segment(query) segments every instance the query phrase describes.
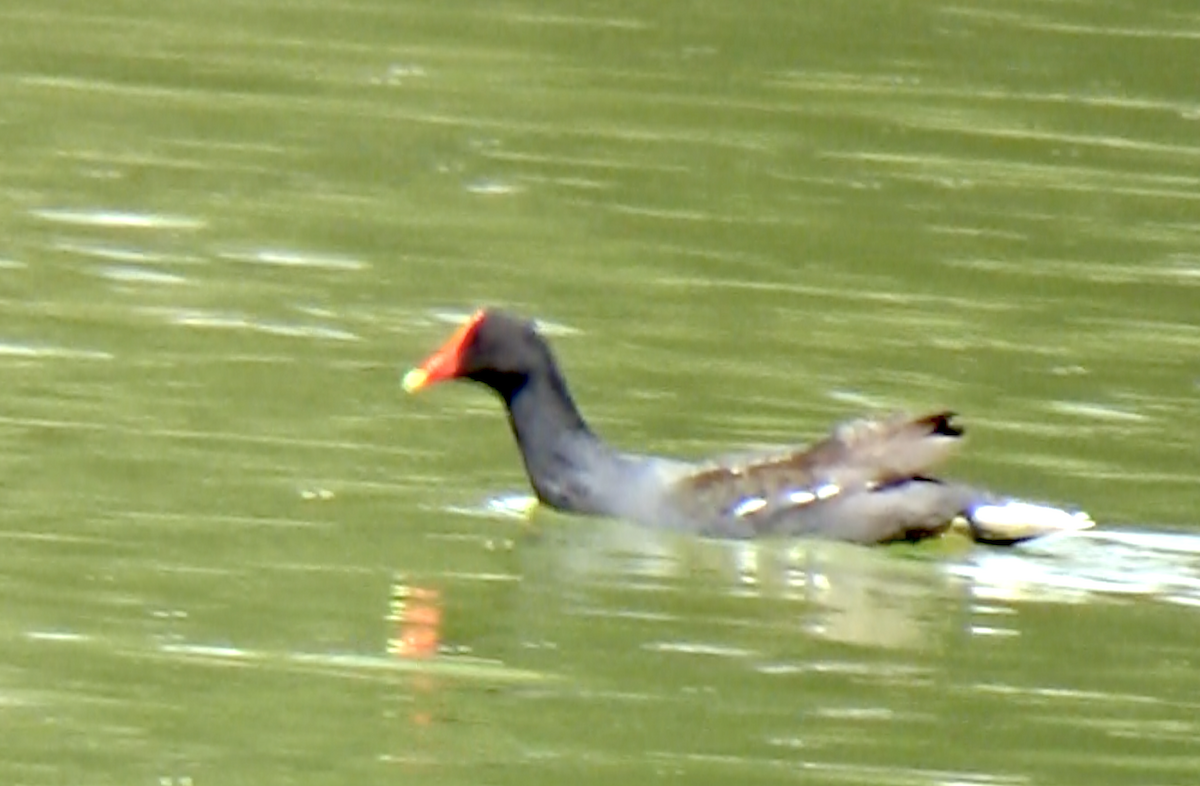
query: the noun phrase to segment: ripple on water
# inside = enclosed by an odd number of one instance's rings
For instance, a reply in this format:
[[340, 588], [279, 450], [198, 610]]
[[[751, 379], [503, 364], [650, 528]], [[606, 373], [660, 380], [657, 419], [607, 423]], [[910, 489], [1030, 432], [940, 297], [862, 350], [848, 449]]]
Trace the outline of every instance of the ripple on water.
[[1122, 422], [1144, 422], [1150, 420], [1148, 416], [1102, 404], [1085, 402], [1052, 401], [1047, 405], [1050, 411], [1098, 420]]
[[30, 210], [30, 215], [49, 222], [67, 225], [78, 226], [144, 229], [194, 230], [205, 227], [208, 223], [202, 219], [177, 215], [98, 209], [44, 208]]
[[224, 251], [219, 254], [220, 258], [251, 264], [295, 268], [310, 268], [343, 271], [358, 271], [367, 269], [371, 266], [366, 262], [352, 257], [295, 250], [266, 248], [262, 249]]
[[93, 360], [112, 360], [114, 356], [108, 352], [42, 345], [38, 345], [0, 340], [0, 356], [31, 358], [47, 358]]
[[70, 642], [83, 642], [90, 641], [92, 637], [86, 634], [55, 630], [33, 630], [26, 633], [26, 638], [37, 641]]
[[489, 196], [499, 196], [512, 195], [518, 193], [522, 190], [518, 185], [492, 179], [480, 179], [466, 183], [464, 187], [466, 191], [473, 194]]
[[951, 573], [970, 580], [975, 598], [1009, 601], [1048, 603], [1082, 603], [1108, 596], [1137, 596], [1180, 605], [1200, 605], [1200, 537], [1184, 533], [1122, 531], [1097, 529], [1033, 541], [1017, 549], [978, 551], [968, 563], [951, 567]]
[[722, 657], [740, 659], [754, 657], [760, 653], [744, 648], [714, 643], [704, 642], [672, 641], [649, 642], [643, 645], [643, 649], [653, 652]]
[[60, 240], [51, 245], [54, 250], [69, 254], [116, 263], [156, 264], [173, 263], [195, 263], [196, 259], [126, 246], [70, 240]]
[[196, 328], [222, 330], [242, 330], [279, 336], [342, 341], [360, 341], [360, 337], [352, 332], [326, 325], [265, 321], [238, 314], [201, 310], [166, 310], [166, 320], [171, 324]]
[[99, 271], [100, 276], [109, 280], [122, 283], [135, 283], [161, 285], [179, 285], [191, 283], [185, 277], [175, 274], [133, 266], [113, 266], [104, 268]]
[[[429, 315], [434, 321], [454, 326], [460, 325], [468, 320], [475, 312], [455, 309], [432, 310]], [[553, 337], [578, 335], [582, 331], [562, 323], [536, 318], [537, 330], [544, 335]]]

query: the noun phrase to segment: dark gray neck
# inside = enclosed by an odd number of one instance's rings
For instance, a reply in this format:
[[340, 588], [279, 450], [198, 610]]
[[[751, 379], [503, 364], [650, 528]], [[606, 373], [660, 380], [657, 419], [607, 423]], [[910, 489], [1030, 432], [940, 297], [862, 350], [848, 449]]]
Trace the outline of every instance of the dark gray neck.
[[573, 512], [603, 514], [613, 512], [608, 500], [619, 485], [616, 481], [625, 462], [614, 450], [602, 442], [590, 429], [579, 412], [558, 370], [551, 368], [526, 376], [521, 384], [499, 391], [505, 400], [511, 425], [531, 483], [539, 498], [550, 506]]

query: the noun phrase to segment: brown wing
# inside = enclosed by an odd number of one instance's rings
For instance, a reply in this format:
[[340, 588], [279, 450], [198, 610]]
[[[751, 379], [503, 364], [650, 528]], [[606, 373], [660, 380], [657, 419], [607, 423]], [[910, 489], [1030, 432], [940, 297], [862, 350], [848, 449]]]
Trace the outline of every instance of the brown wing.
[[946, 459], [957, 445], [964, 432], [952, 422], [954, 412], [940, 412], [918, 418], [902, 414], [875, 419], [862, 419], [840, 425], [826, 438], [809, 447], [781, 454], [739, 459], [703, 468], [680, 481], [678, 492], [698, 497], [713, 506], [733, 505], [748, 497], [759, 497], [768, 500], [793, 490], [814, 489], [831, 484], [842, 490], [887, 484], [892, 481], [921, 476], [936, 464]]

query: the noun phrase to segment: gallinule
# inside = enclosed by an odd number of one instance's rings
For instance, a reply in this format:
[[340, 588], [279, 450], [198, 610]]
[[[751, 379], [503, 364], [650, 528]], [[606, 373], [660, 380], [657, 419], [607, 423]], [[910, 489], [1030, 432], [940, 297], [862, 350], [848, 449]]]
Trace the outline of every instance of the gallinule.
[[813, 446], [780, 452], [742, 455], [697, 462], [621, 452], [604, 442], [590, 429], [574, 403], [552, 351], [533, 323], [499, 310], [477, 311], [441, 348], [403, 378], [403, 386], [409, 393], [448, 379], [467, 379], [488, 386], [503, 399], [530, 481], [540, 501], [561, 511], [622, 518], [653, 527], [693, 532], [703, 536], [740, 539], [767, 536], [814, 536], [866, 544], [919, 539], [943, 534], [956, 522], [966, 522], [975, 540], [992, 543], [1013, 543], [1057, 531], [1083, 529], [1093, 524], [1084, 513], [1002, 498], [972, 487], [931, 477], [927, 471], [956, 447], [964, 434], [947, 411], [914, 418], [902, 415], [845, 423]]

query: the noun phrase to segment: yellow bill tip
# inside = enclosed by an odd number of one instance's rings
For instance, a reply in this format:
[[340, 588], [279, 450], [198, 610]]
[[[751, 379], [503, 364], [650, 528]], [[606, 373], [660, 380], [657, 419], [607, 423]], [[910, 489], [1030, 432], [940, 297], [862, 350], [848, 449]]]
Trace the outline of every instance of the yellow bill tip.
[[429, 373], [420, 368], [413, 368], [404, 375], [401, 383], [404, 390], [409, 393], [415, 393], [427, 384]]

